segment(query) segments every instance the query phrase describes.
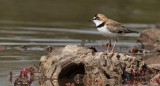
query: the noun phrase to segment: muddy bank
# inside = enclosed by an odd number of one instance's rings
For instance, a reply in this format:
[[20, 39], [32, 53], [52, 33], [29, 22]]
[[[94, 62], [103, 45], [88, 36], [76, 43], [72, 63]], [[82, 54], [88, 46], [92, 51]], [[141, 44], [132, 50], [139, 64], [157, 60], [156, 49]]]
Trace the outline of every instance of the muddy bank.
[[[84, 86], [82, 85], [89, 86], [101, 86], [112, 85], [128, 84], [137, 85], [135, 84], [141, 85], [150, 84], [154, 84], [158, 85], [159, 75], [157, 75], [159, 72], [159, 68], [153, 68], [156, 67], [152, 65], [148, 67], [148, 65], [144, 62], [140, 56], [136, 56], [126, 55], [122, 53], [110, 53], [106, 54], [103, 52], [97, 52], [95, 48], [82, 47], [74, 45], [68, 45], [63, 48], [53, 48], [52, 52], [45, 56], [42, 56], [40, 60], [40, 65], [39, 67], [35, 69], [34, 73], [40, 73], [38, 78], [42, 80], [40, 82], [40, 86], [53, 86], [51, 85], [60, 86], [78, 86], [76, 85]], [[62, 81], [65, 83], [60, 83], [58, 82]]]

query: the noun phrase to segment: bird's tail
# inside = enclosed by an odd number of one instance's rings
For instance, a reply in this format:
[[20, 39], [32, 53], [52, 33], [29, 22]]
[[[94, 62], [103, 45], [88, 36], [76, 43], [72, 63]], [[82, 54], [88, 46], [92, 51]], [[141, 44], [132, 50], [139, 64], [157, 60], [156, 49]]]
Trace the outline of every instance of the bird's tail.
[[130, 30], [130, 29], [126, 32], [129, 33], [135, 33], [139, 34], [139, 32], [138, 31]]

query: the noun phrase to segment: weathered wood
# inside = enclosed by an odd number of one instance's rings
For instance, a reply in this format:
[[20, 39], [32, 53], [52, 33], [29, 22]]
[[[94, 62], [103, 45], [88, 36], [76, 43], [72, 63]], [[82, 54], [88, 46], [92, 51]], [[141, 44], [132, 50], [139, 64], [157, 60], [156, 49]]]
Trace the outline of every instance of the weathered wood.
[[[80, 77], [80, 76], [84, 78], [80, 78], [83, 79], [82, 82], [87, 84], [85, 85], [96, 86], [104, 86], [107, 84], [113, 85], [120, 84], [126, 80], [127, 80], [132, 77], [130, 76], [136, 76], [133, 74], [141, 74], [141, 73], [146, 71], [147, 70], [147, 66], [146, 65], [141, 58], [142, 57], [136, 57], [127, 55], [120, 53], [108, 53], [107, 55], [103, 52], [94, 52], [95, 50], [87, 48], [88, 47], [82, 47], [74, 45], [67, 45], [67, 46], [63, 48], [59, 48], [55, 49], [47, 56], [42, 56], [40, 62], [41, 63], [40, 66], [41, 71], [43, 72], [45, 77], [54, 79], [53, 80], [53, 82], [57, 81], [58, 79], [62, 79], [67, 77], [76, 79]], [[42, 86], [44, 86], [45, 83], [41, 85]]]

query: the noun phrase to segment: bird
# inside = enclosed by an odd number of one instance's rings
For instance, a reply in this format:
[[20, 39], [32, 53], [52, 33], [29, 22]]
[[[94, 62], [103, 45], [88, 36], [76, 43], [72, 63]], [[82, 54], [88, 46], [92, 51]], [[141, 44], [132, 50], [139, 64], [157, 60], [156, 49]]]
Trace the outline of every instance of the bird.
[[[117, 37], [123, 35], [127, 33], [139, 33], [136, 31], [132, 30], [125, 27], [120, 23], [111, 19], [107, 18], [105, 15], [98, 13], [90, 20], [93, 21], [95, 24], [97, 29], [103, 36], [108, 37], [109, 37], [109, 44], [107, 46], [107, 50], [106, 48], [105, 53], [110, 53], [108, 52], [113, 53], [114, 53], [114, 50], [116, 46], [117, 42]], [[115, 38], [115, 42], [111, 50], [112, 51], [109, 51], [109, 47], [111, 44], [111, 38]]]

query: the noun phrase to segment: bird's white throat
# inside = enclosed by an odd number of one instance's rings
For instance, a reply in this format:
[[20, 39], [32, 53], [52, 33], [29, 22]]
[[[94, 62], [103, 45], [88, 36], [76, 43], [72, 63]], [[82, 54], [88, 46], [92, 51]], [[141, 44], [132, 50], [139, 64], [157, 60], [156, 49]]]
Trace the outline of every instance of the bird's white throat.
[[103, 23], [103, 21], [95, 20], [92, 21], [97, 25], [95, 26], [98, 26]]

